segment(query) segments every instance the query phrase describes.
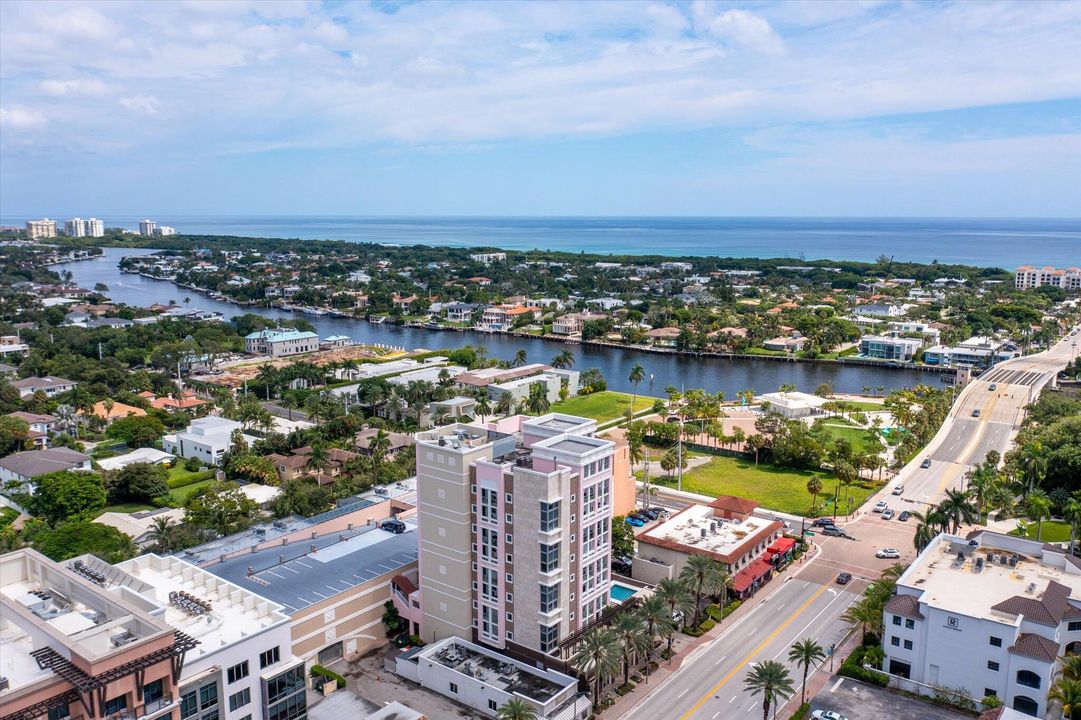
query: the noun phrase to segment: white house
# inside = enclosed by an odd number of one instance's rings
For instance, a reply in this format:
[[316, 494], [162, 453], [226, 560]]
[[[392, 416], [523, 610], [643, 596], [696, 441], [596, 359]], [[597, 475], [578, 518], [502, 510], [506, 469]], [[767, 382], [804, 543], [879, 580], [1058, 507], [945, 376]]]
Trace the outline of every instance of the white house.
[[317, 351], [320, 347], [320, 339], [317, 333], [306, 331], [300, 331], [292, 329], [266, 329], [245, 335], [245, 351], [250, 354], [274, 357], [288, 356]]
[[[193, 420], [186, 430], [162, 437], [163, 448], [168, 453], [185, 458], [197, 458], [209, 465], [216, 465], [231, 445], [231, 436], [234, 430], [242, 430], [243, 426], [239, 422], [216, 416], [209, 416]], [[245, 434], [244, 439], [249, 445], [259, 439]]]
[[0, 484], [15, 483], [23, 484], [30, 483], [37, 477], [49, 473], [68, 470], [91, 470], [91, 458], [87, 455], [65, 447], [21, 452], [0, 458]]
[[802, 392], [793, 391], [791, 392], [780, 392], [763, 394], [756, 399], [761, 403], [768, 403], [770, 411], [775, 412], [787, 418], [798, 418], [820, 413], [822, 404], [826, 402], [825, 398]]
[[177, 458], [172, 454], [152, 448], [139, 448], [126, 454], [102, 459], [97, 461], [98, 466], [103, 470], [119, 470], [129, 465], [140, 463], [165, 465]]
[[1009, 708], [1029, 716], [1044, 718], [1048, 709], [1047, 695], [1059, 668], [1058, 658], [1081, 651], [1081, 562], [1055, 547], [1023, 538], [986, 531], [969, 538], [940, 534], [898, 579], [895, 596], [885, 605], [883, 643], [885, 671], [921, 684], [930, 695], [937, 686], [962, 690], [975, 699], [994, 694]]
[[19, 392], [21, 398], [30, 397], [40, 390], [50, 397], [73, 389], [77, 386], [76, 382], [62, 378], [51, 376], [33, 377], [21, 379], [11, 383]]

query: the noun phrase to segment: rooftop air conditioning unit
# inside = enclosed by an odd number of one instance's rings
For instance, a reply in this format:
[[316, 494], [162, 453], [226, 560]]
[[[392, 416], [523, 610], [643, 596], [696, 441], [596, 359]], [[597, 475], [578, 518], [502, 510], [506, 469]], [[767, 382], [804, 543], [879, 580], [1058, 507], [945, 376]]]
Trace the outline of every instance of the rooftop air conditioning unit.
[[704, 528], [703, 527], [700, 531], [701, 537], [704, 538], [707, 536], [707, 530]]

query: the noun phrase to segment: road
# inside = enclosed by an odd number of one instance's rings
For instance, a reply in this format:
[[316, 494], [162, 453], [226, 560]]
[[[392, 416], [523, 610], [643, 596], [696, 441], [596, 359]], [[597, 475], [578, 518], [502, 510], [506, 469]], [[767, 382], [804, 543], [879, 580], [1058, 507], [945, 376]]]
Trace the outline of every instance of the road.
[[[909, 563], [915, 556], [911, 539], [915, 527], [910, 523], [883, 520], [879, 514], [864, 512], [844, 527], [853, 539], [814, 537], [822, 553], [814, 560], [777, 577], [762, 590], [770, 596], [717, 637], [685, 660], [683, 666], [622, 717], [626, 720], [665, 718], [720, 720], [761, 714], [761, 697], [747, 695], [742, 684], [749, 665], [772, 658], [788, 665], [798, 688], [803, 673], [787, 661], [787, 652], [794, 641], [810, 635], [825, 647], [840, 642], [849, 629], [840, 617], [874, 578], [893, 562]], [[868, 503], [884, 498], [899, 510], [907, 503], [936, 503], [947, 487], [959, 485], [966, 471], [993, 449], [1005, 454], [1022, 420], [1024, 407], [1076, 354], [1081, 337], [1076, 330], [1048, 351], [1000, 364], [962, 390], [946, 422], [924, 452], [903, 469], [897, 479], [905, 485], [903, 496], [894, 496], [888, 487]], [[875, 552], [888, 546], [902, 552], [899, 560], [876, 559]], [[662, 490], [655, 502], [676, 507], [686, 503], [685, 499], [666, 497]], [[850, 572], [855, 578], [847, 587], [834, 584], [839, 572]], [[919, 468], [924, 457], [932, 458], [931, 468]], [[974, 409], [981, 410], [978, 418], [971, 416]]]

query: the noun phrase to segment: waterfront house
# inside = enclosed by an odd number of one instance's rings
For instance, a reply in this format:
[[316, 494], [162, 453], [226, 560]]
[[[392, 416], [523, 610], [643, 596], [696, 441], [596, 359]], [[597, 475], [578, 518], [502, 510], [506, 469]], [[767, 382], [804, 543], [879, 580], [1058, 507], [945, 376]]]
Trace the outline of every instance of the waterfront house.
[[796, 352], [803, 350], [806, 343], [806, 339], [797, 335], [790, 337], [780, 336], [767, 340], [762, 343], [764, 349], [775, 351], [780, 351], [789, 353]]
[[553, 324], [552, 332], [557, 335], [570, 336], [581, 334], [583, 327], [586, 322], [607, 319], [609, 316], [599, 313], [594, 313], [586, 312], [584, 313], [569, 313], [558, 318], [556, 318]]
[[313, 352], [319, 349], [320, 338], [317, 333], [306, 331], [299, 331], [294, 329], [284, 328], [282, 329], [267, 329], [251, 333], [245, 337], [245, 349], [247, 353], [255, 355], [265, 355], [271, 357], [278, 357]]
[[867, 358], [905, 362], [911, 362], [924, 343], [920, 339], [878, 335], [864, 335], [860, 341], [859, 350], [860, 356]]

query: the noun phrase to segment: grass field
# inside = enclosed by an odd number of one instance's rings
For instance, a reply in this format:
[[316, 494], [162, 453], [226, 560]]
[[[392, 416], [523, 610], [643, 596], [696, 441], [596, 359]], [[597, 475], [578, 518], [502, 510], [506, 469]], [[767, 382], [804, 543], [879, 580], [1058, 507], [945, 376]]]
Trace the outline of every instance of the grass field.
[[178, 463], [174, 467], [170, 468], [167, 482], [169, 487], [174, 489], [183, 487], [213, 477], [215, 471], [211, 470], [189, 471], [185, 469], [182, 463]]
[[178, 507], [182, 507], [190, 496], [200, 489], [214, 482], [213, 478], [195, 482], [172, 490], [171, 495], [173, 500], [173, 504]]
[[649, 409], [656, 398], [640, 395], [635, 399], [632, 394], [613, 391], [603, 391], [569, 398], [565, 401], [556, 403], [551, 406], [551, 411], [593, 419], [602, 422], [621, 418], [626, 409], [630, 407], [633, 398], [635, 402], [635, 412]]
[[866, 401], [857, 401], [843, 400], [847, 407], [853, 409], [865, 411], [885, 411], [886, 407], [881, 403]]
[[103, 512], [132, 513], [154, 509], [154, 506], [146, 503], [131, 502], [129, 503], [120, 503], [106, 506]]
[[[715, 456], [708, 464], [686, 471], [683, 478], [683, 490], [711, 496], [730, 495], [751, 498], [758, 501], [766, 509], [803, 515], [809, 511], [812, 499], [805, 487], [811, 474], [817, 474], [822, 481], [823, 489], [818, 498], [820, 507], [831, 499], [836, 486], [836, 479], [823, 472], [816, 473], [762, 465], [755, 467], [753, 459], [748, 461], [734, 457]], [[847, 492], [853, 498], [851, 506], [854, 510], [863, 503], [871, 491], [852, 485]], [[654, 481], [661, 485], [674, 486], [675, 479], [661, 478]], [[844, 486], [840, 490], [840, 507], [847, 509]]]
[[[1042, 524], [1041, 541], [1046, 542], [1068, 542], [1070, 538], [1070, 527], [1068, 523], [1060, 521], [1044, 521]], [[1029, 520], [1026, 524], [1026, 537], [1032, 539], [1036, 539], [1037, 533], [1037, 524]], [[1014, 535], [1020, 534], [1016, 529], [1009, 534]]]
[[846, 438], [856, 451], [879, 452], [882, 450], [882, 444], [869, 439], [865, 430], [852, 427], [843, 427], [832, 425], [829, 421], [824, 428], [835, 438]]

